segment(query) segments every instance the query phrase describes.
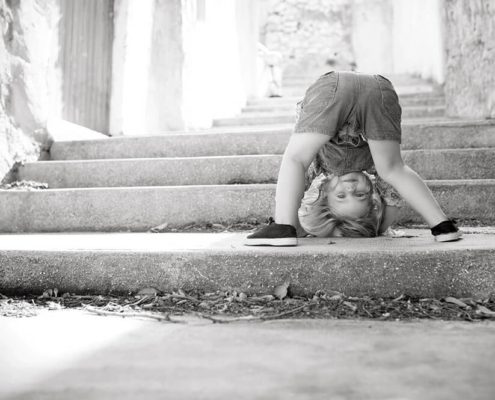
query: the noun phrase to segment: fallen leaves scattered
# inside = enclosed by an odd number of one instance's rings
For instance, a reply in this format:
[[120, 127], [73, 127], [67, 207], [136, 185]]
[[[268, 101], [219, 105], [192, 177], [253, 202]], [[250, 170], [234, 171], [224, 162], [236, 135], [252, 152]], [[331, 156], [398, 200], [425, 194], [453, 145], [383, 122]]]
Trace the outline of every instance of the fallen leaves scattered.
[[83, 309], [91, 313], [108, 316], [137, 317], [173, 323], [181, 322], [179, 317], [191, 315], [219, 323], [242, 321], [263, 321], [284, 318], [339, 318], [397, 320], [422, 319], [457, 320], [471, 321], [489, 319], [495, 319], [495, 295], [488, 298], [461, 298], [448, 297], [441, 299], [429, 298], [415, 299], [403, 294], [397, 297], [388, 299], [380, 298], [347, 296], [343, 293], [318, 291], [311, 296], [305, 297], [295, 296], [290, 298], [289, 282], [286, 281], [274, 290], [274, 294], [254, 295], [236, 291], [216, 292], [185, 292], [181, 290], [165, 293], [153, 288], [145, 288], [131, 296], [80, 295], [65, 293], [57, 297], [58, 291], [51, 290], [51, 296], [47, 296], [48, 290], [40, 296], [28, 296], [12, 298], [0, 294], [0, 316], [19, 317], [27, 317], [36, 315], [39, 309], [57, 310], [65, 308]]
[[249, 231], [258, 228], [261, 223], [257, 220], [253, 218], [246, 220], [228, 224], [216, 223], [191, 224], [183, 226], [169, 226], [168, 222], [163, 223], [150, 229], [149, 232], [154, 233], [181, 232], [210, 232], [208, 233], [217, 232], [230, 232]]
[[31, 180], [22, 180], [20, 181], [15, 181], [13, 182], [0, 185], [0, 189], [7, 190], [25, 190], [29, 191], [34, 190], [41, 190], [48, 189], [48, 184], [46, 183], [33, 181]]

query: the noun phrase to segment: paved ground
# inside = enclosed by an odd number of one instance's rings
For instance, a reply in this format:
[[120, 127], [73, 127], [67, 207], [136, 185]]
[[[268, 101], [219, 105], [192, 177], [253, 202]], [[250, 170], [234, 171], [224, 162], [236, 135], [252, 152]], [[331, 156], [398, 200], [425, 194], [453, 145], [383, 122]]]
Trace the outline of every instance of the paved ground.
[[207, 321], [188, 320], [188, 324], [169, 324], [143, 320], [96, 316], [73, 310], [43, 311], [38, 317], [19, 319], [0, 317], [0, 398], [5, 399], [272, 399], [348, 399], [405, 400], [422, 399], [471, 400], [495, 398], [495, 323], [425, 322], [394, 322], [327, 320], [301, 320], [224, 324], [212, 324]]

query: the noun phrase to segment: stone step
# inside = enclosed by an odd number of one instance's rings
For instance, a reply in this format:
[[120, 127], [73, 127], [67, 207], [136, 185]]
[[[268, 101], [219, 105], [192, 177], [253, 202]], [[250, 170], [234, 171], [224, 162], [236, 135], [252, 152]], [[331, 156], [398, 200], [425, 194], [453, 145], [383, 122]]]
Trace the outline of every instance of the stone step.
[[48, 288], [58, 288], [59, 293], [105, 293], [123, 294], [134, 293], [143, 288], [152, 287], [165, 292], [176, 290], [202, 290], [206, 292], [235, 290], [249, 294], [272, 294], [274, 287], [289, 279], [292, 293], [302, 295], [313, 295], [317, 290], [342, 292], [350, 296], [396, 297], [402, 294], [414, 297], [488, 297], [495, 289], [495, 228], [464, 228], [464, 238], [458, 242], [435, 243], [428, 230], [406, 230], [407, 238], [381, 238], [363, 239], [335, 238], [330, 239], [310, 238], [300, 239], [298, 248], [248, 247], [241, 245], [246, 233], [222, 233], [150, 234], [146, 233], [104, 234], [56, 234], [0, 235], [0, 287], [3, 293], [41, 293]]
[[[239, 156], [176, 158], [111, 159], [103, 160], [61, 161], [47, 161], [26, 163], [19, 168], [17, 180], [30, 180], [47, 183], [50, 188], [118, 187], [141, 186], [209, 185], [241, 183], [243, 184], [276, 182], [282, 155], [245, 155]], [[404, 161], [425, 179], [495, 179], [495, 148], [476, 149], [422, 150], [403, 151]]]
[[[171, 227], [207, 223], [231, 223], [255, 218], [262, 221], [273, 214], [275, 188], [275, 184], [253, 184], [251, 185], [220, 185], [148, 187], [100, 188], [74, 189], [53, 189], [33, 191], [0, 190], [0, 232], [138, 231], [145, 231], [167, 222]], [[478, 180], [446, 180], [426, 181], [447, 214], [453, 218], [474, 219], [486, 222], [495, 221], [495, 180], [490, 179]], [[405, 206], [400, 213], [400, 221], [420, 221], [420, 217]]]
[[[395, 90], [399, 96], [408, 95], [414, 95], [430, 93], [438, 93], [440, 89], [430, 84], [426, 83], [419, 83], [415, 85], [400, 85], [394, 84]], [[300, 96], [302, 97], [307, 89], [313, 82], [296, 84], [286, 85], [282, 84], [281, 91], [282, 96]]]
[[[445, 96], [440, 92], [435, 92], [431, 93], [405, 94], [399, 95], [400, 102], [403, 106], [414, 105], [443, 104], [445, 103]], [[286, 96], [282, 97], [268, 97], [248, 100], [246, 106], [279, 105], [283, 105], [290, 106], [295, 104], [303, 98], [300, 96]]]
[[[323, 70], [305, 75], [290, 75], [284, 74], [282, 79], [282, 83], [289, 85], [299, 85], [310, 84], [316, 80], [320, 76], [329, 71], [327, 70]], [[423, 79], [419, 77], [415, 77], [410, 75], [383, 74], [383, 75], [397, 86], [416, 86], [421, 85], [434, 86]]]
[[[213, 122], [213, 126], [232, 126], [255, 125], [295, 123], [295, 109], [288, 112], [256, 112], [244, 113], [234, 117], [214, 119]], [[402, 118], [405, 120], [413, 118], [433, 118], [445, 116], [445, 106], [415, 106], [402, 109]]]
[[[295, 112], [297, 100], [294, 102], [286, 102], [272, 103], [268, 102], [248, 105], [242, 109], [242, 113], [284, 113]], [[438, 96], [440, 97], [432, 97], [424, 100], [420, 99], [418, 100], [411, 98], [413, 100], [400, 100], [401, 105], [405, 114], [413, 112], [405, 109], [413, 109], [415, 113], [420, 113], [421, 109], [444, 108], [445, 112], [445, 98]]]
[[[283, 154], [293, 128], [292, 124], [276, 126], [219, 128], [200, 133], [174, 133], [152, 136], [117, 137], [100, 140], [62, 141], [54, 143], [49, 151], [52, 160], [128, 158], [196, 157], [205, 156], [242, 155], [267, 154]], [[403, 135], [403, 149], [433, 149], [495, 147], [495, 120], [489, 120], [472, 121], [466, 120], [444, 120], [433, 122], [406, 122], [402, 125]]]

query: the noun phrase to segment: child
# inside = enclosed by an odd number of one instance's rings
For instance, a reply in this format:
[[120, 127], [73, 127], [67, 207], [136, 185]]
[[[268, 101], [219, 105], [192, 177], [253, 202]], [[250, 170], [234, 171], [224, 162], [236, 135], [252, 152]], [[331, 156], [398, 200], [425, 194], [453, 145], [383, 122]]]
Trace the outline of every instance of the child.
[[[303, 225], [322, 225], [322, 220], [336, 218], [335, 223], [330, 224], [324, 229], [317, 228], [320, 235], [375, 236], [385, 231], [394, 222], [398, 209], [393, 203], [381, 207], [371, 181], [366, 181], [364, 172], [374, 166], [380, 178], [395, 189], [403, 199], [426, 220], [436, 241], [448, 241], [457, 240], [462, 236], [454, 222], [446, 217], [426, 185], [418, 175], [403, 163], [400, 152], [401, 132], [401, 110], [396, 93], [390, 81], [379, 75], [369, 75], [350, 72], [331, 72], [323, 75], [309, 87], [300, 106], [298, 118], [282, 160], [277, 183], [275, 220], [246, 238], [245, 245], [297, 246], [298, 211], [304, 191], [305, 179], [313, 179], [321, 173], [326, 180], [312, 189], [326, 193], [325, 204], [306, 201], [299, 212]], [[320, 210], [320, 222], [310, 217]], [[355, 228], [346, 229], [349, 224]], [[371, 231], [369, 224], [375, 226]]]

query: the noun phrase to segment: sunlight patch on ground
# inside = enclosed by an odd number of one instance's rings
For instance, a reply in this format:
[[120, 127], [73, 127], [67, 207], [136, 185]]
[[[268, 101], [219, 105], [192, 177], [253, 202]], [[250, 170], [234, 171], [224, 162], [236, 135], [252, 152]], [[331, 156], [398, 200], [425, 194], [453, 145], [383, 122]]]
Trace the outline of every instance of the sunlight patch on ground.
[[0, 364], [0, 396], [17, 391], [30, 389], [33, 385], [49, 376], [62, 371], [82, 357], [101, 350], [107, 345], [113, 343], [121, 337], [141, 327], [150, 322], [134, 319], [96, 317], [81, 311], [70, 310], [54, 311], [43, 310], [35, 317], [20, 319], [16, 318], [0, 317], [0, 352], [2, 360]]

